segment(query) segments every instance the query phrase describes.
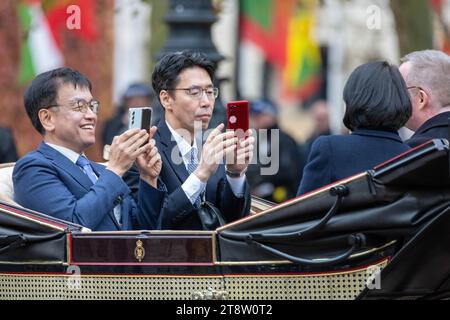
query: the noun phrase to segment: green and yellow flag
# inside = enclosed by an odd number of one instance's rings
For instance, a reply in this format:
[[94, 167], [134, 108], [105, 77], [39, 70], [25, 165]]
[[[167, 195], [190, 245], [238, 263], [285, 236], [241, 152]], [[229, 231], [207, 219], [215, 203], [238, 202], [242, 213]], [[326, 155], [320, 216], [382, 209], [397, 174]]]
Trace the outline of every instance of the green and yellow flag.
[[280, 71], [284, 95], [288, 97], [305, 99], [317, 91], [320, 85], [321, 58], [319, 45], [313, 35], [315, 24], [315, 10], [318, 0], [241, 0], [241, 36], [243, 41], [249, 41], [260, 47], [266, 56], [266, 60], [275, 66]]

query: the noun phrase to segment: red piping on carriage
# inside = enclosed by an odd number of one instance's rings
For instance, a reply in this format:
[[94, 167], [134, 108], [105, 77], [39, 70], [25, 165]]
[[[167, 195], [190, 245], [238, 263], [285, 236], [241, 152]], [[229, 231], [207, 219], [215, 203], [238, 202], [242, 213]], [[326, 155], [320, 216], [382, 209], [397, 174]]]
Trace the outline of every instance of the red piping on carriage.
[[[6, 210], [8, 210], [20, 215], [39, 221], [64, 230], [67, 229], [67, 226], [62, 224], [57, 223], [53, 221], [49, 220], [29, 214], [23, 211], [10, 206], [4, 205], [0, 203], [0, 208]], [[8, 212], [4, 212], [2, 213], [11, 214]]]

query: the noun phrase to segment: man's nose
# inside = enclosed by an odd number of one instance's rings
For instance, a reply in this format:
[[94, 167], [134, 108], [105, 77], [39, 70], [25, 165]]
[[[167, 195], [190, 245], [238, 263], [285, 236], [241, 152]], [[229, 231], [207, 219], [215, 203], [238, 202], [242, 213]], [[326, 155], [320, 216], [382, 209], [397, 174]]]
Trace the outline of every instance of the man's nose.
[[200, 102], [201, 101], [202, 106], [209, 106], [212, 102], [208, 97], [206, 90], [202, 90], [201, 98]]
[[87, 108], [87, 111], [84, 113], [85, 117], [93, 119], [91, 118], [97, 118], [97, 113], [94, 112], [94, 110], [93, 112], [91, 108]]

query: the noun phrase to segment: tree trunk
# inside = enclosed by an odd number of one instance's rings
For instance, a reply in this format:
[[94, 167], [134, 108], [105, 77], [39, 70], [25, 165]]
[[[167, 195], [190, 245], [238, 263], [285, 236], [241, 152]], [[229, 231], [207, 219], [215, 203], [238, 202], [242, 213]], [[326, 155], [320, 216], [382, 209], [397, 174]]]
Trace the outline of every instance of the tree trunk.
[[11, 128], [14, 135], [19, 156], [21, 156], [25, 153], [36, 147], [41, 138], [37, 132], [33, 127], [25, 111], [22, 98], [24, 90], [18, 83], [18, 78], [20, 54], [20, 47], [22, 38], [26, 36], [20, 29], [18, 16], [16, 10], [16, 5], [15, 1], [0, 1], [0, 124]]
[[399, 39], [400, 50], [401, 56], [414, 51], [434, 48], [433, 47], [433, 36], [432, 15], [428, 0], [391, 0], [391, 6], [395, 16], [396, 22], [396, 26]]

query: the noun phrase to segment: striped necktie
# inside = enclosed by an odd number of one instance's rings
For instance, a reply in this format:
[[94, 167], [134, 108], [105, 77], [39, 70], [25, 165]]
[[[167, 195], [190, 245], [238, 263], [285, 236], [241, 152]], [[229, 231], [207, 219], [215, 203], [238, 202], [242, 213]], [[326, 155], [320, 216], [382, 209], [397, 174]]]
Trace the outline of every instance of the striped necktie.
[[96, 183], [98, 179], [94, 172], [92, 167], [89, 161], [83, 156], [79, 156], [79, 157], [76, 163], [79, 167], [81, 167], [84, 173], [86, 174], [93, 184], [95, 184]]
[[[198, 166], [197, 149], [193, 147], [192, 147], [188, 154], [188, 160], [186, 165], [188, 173], [191, 174], [196, 170]], [[195, 200], [194, 207], [199, 208], [201, 204], [201, 196], [203, 195], [201, 195]]]
[[[83, 171], [88, 177], [92, 182], [94, 184], [97, 182], [98, 178], [94, 172], [92, 167], [89, 161], [83, 156], [79, 156], [79, 157], [76, 163], [79, 167], [81, 167]], [[115, 217], [118, 223], [121, 224], [121, 209], [120, 205], [116, 205], [113, 210], [114, 214]]]

